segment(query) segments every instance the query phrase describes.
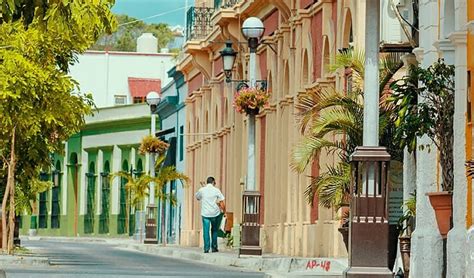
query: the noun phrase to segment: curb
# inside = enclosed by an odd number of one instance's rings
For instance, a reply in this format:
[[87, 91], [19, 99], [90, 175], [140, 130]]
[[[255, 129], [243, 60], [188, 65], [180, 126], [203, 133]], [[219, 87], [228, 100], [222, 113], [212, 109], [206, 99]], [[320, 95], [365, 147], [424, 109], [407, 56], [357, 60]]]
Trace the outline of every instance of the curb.
[[49, 266], [49, 259], [45, 257], [37, 257], [21, 256], [17, 256], [1, 255], [0, 258], [0, 266], [4, 267], [7, 266], [15, 265], [19, 265], [26, 266], [24, 265], [35, 266]]
[[267, 272], [265, 277], [301, 277], [305, 276], [342, 277], [342, 272], [347, 268], [347, 259], [323, 258], [295, 258], [281, 257], [283, 258], [247, 257], [241, 258], [211, 253], [207, 254], [191, 251], [173, 248], [157, 248], [156, 246], [148, 245], [129, 244], [122, 246], [125, 248], [156, 255], [196, 261], [213, 265], [242, 268], [247, 270], [263, 272]]

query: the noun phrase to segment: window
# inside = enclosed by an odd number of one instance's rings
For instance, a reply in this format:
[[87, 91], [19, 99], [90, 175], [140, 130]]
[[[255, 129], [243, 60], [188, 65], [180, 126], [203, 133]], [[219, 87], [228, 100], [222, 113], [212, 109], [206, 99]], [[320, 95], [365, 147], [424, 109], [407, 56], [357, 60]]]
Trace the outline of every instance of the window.
[[84, 233], [89, 234], [94, 232], [94, 222], [95, 200], [95, 185], [96, 179], [95, 170], [95, 166], [93, 162], [91, 162], [89, 167], [89, 171], [86, 175], [87, 185], [87, 193], [86, 214], [84, 218]]
[[183, 161], [184, 157], [184, 126], [180, 126], [179, 133], [179, 161]]
[[53, 173], [53, 181], [52, 194], [51, 215], [51, 227], [52, 229], [56, 229], [60, 228], [60, 203], [61, 181], [61, 176], [59, 160], [56, 165], [56, 169]]
[[145, 101], [145, 97], [133, 97], [133, 102], [134, 104], [139, 103], [144, 103]]
[[110, 205], [109, 207], [110, 201], [110, 179], [109, 175], [110, 169], [109, 163], [107, 160], [104, 167], [104, 171], [105, 172], [101, 173], [102, 193], [102, 198], [101, 207], [102, 209], [99, 222], [99, 233], [101, 234], [105, 234], [109, 233], [109, 213]]
[[125, 95], [115, 95], [114, 97], [115, 101], [115, 105], [123, 105], [127, 104], [127, 96]]
[[[48, 206], [47, 202], [48, 198], [48, 192], [46, 191], [39, 194], [39, 228], [42, 229], [47, 228], [47, 220], [48, 212], [47, 208]], [[46, 173], [41, 173], [40, 176], [40, 180], [43, 181], [48, 181], [50, 176]]]

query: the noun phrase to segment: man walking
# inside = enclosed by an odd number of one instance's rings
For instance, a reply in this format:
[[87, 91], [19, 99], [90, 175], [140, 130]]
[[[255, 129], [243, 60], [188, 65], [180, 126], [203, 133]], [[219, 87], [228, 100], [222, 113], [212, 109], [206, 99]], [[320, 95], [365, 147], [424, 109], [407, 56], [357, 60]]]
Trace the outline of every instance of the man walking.
[[[204, 253], [208, 253], [212, 247], [212, 252], [218, 252], [218, 245], [217, 243], [218, 231], [221, 218], [221, 213], [225, 213], [224, 197], [220, 190], [215, 187], [216, 183], [214, 177], [208, 177], [206, 182], [206, 186], [199, 189], [195, 196], [198, 201], [201, 201], [201, 212], [203, 228], [204, 249]], [[212, 243], [210, 243], [209, 232], [209, 228], [211, 225]]]

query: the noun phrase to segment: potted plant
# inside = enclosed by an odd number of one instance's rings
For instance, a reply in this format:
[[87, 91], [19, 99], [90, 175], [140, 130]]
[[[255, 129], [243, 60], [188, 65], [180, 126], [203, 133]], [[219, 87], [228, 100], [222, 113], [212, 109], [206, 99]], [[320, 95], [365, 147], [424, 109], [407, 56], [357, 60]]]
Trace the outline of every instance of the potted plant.
[[256, 115], [259, 113], [260, 109], [268, 105], [269, 97], [269, 93], [262, 89], [257, 87], [249, 88], [251, 87], [244, 87], [237, 91], [234, 96], [234, 102], [233, 104], [237, 112], [241, 113], [245, 113], [248, 115]]
[[[441, 234], [445, 239], [451, 226], [453, 178], [453, 141], [454, 137], [453, 130], [454, 98], [454, 66], [445, 64], [442, 58], [426, 69], [418, 67], [412, 67], [409, 74], [391, 86], [393, 93], [389, 99], [397, 111], [395, 122], [398, 129], [398, 133], [405, 145], [412, 149], [415, 149], [417, 137], [427, 135], [433, 142], [439, 151], [442, 171], [442, 191], [428, 193], [432, 207], [434, 208], [439, 229]], [[429, 146], [420, 145], [419, 149], [430, 151]], [[418, 97], [423, 98], [424, 102], [417, 102]]]
[[139, 148], [139, 153], [143, 155], [143, 154], [150, 153], [154, 153], [159, 155], [165, 153], [169, 146], [169, 144], [163, 141], [156, 137], [149, 135], [143, 138]]
[[416, 193], [413, 193], [411, 198], [405, 201], [403, 206], [405, 210], [403, 215], [399, 218], [398, 222], [399, 238], [400, 251], [403, 265], [404, 273], [404, 277], [409, 277], [410, 263], [411, 239], [411, 235], [414, 229], [415, 223], [414, 219], [416, 215]]

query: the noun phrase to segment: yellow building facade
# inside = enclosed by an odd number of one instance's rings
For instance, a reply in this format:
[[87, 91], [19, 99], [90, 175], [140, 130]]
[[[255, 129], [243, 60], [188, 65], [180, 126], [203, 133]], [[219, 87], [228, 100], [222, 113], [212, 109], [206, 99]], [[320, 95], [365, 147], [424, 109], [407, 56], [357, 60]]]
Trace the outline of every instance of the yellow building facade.
[[227, 210], [233, 212], [234, 228], [234, 241], [238, 241], [238, 229], [242, 216], [242, 196], [245, 186], [247, 167], [247, 117], [236, 112], [232, 104], [237, 83], [225, 83], [220, 54], [226, 40], [231, 39], [238, 54], [234, 67], [233, 80], [248, 80], [248, 47], [240, 29], [245, 19], [252, 16], [260, 18], [265, 26], [265, 32], [257, 52], [257, 80], [266, 80], [268, 89], [271, 93], [270, 105], [261, 111], [256, 120], [256, 186], [261, 194], [260, 245], [265, 252], [296, 256], [327, 257], [345, 257], [347, 253], [339, 228], [340, 222], [336, 211], [316, 206], [310, 207], [304, 193], [310, 182], [309, 175], [316, 176], [338, 160], [335, 154], [321, 153], [318, 159], [305, 174], [298, 174], [290, 168], [290, 157], [293, 146], [301, 139], [295, 108], [298, 95], [306, 91], [316, 90], [318, 86], [343, 90], [349, 83], [348, 73], [342, 69], [333, 74], [329, 70], [329, 64], [333, 62], [337, 52], [350, 47], [364, 48], [365, 1], [345, 0], [223, 0], [219, 1], [196, 1], [195, 6], [188, 11], [186, 53], [179, 62], [177, 69], [184, 74], [188, 85], [188, 95], [186, 103], [186, 173], [192, 180], [185, 194], [185, 208], [181, 244], [188, 246], [202, 245], [200, 205], [194, 198], [194, 194], [207, 176], [214, 176], [226, 199]]

